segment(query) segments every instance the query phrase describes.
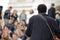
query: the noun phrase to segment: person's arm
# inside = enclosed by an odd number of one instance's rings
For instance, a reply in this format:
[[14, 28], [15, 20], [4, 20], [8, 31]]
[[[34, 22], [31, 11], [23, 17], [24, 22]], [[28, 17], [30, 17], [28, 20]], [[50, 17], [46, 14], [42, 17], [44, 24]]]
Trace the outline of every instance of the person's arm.
[[34, 19], [30, 18], [28, 26], [26, 32], [26, 34], [29, 38], [31, 36], [32, 30], [33, 20]]
[[60, 30], [58, 25], [56, 21], [55, 20], [51, 20], [52, 22], [51, 26], [52, 25], [51, 27], [57, 36], [60, 38]]

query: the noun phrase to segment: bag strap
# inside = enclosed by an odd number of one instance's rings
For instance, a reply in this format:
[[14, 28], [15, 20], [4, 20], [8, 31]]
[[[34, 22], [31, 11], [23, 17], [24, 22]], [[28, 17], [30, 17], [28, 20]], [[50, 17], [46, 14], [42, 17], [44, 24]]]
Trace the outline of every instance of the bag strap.
[[40, 14], [39, 16], [44, 20], [49, 29], [54, 40], [55, 40], [54, 34], [52, 30], [45, 17]]

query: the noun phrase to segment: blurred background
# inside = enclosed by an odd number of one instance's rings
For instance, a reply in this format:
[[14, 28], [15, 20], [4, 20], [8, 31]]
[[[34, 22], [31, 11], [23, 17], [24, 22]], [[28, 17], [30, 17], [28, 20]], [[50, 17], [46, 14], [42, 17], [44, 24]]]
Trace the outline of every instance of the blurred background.
[[[20, 15], [20, 14], [24, 8], [26, 11], [27, 16], [30, 16], [28, 15], [29, 11], [29, 10], [33, 9], [35, 13], [34, 14], [34, 15], [38, 13], [37, 12], [36, 10], [38, 5], [41, 4], [46, 4], [49, 10], [50, 6], [51, 8], [51, 3], [55, 3], [55, 7], [56, 7], [60, 6], [60, 0], [0, 0], [0, 6], [3, 6], [3, 12], [10, 6], [12, 6], [14, 10], [15, 8], [18, 12], [18, 15]], [[29, 19], [29, 18], [28, 17], [28, 19]], [[28, 20], [27, 19], [27, 21], [28, 21]]]
[[[60, 28], [60, 0], [0, 0], [0, 39], [5, 39], [6, 37], [6, 40], [13, 39], [11, 40], [15, 39], [16, 36], [16, 39], [20, 38], [22, 40], [24, 39], [27, 40], [25, 39], [30, 40], [28, 39], [30, 38], [26, 37], [25, 32], [27, 28], [29, 21], [30, 18], [34, 15], [38, 14], [37, 10], [37, 6], [40, 4], [45, 4], [47, 6], [47, 10], [46, 14], [48, 14], [48, 11], [51, 7], [52, 2], [54, 5], [53, 9], [54, 7], [56, 10], [55, 11], [53, 10], [56, 14], [54, 15], [56, 16], [54, 16], [57, 21], [59, 25]], [[52, 13], [52, 12], [51, 11], [51, 13]], [[5, 33], [6, 33], [6, 34], [5, 35]], [[15, 35], [15, 33], [16, 33], [16, 34]]]

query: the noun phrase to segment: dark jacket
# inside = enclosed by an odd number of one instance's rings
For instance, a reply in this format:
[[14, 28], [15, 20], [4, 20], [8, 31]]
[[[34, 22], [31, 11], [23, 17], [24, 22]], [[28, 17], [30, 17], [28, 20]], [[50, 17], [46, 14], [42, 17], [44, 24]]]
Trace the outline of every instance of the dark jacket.
[[8, 27], [7, 28], [12, 32], [10, 32], [10, 36], [11, 38], [14, 32], [14, 26], [11, 24], [7, 23], [7, 24], [4, 25]]
[[[28, 27], [26, 31], [26, 35], [29, 37], [31, 37], [31, 39], [29, 40], [53, 40], [51, 33], [45, 22], [40, 16], [36, 15], [37, 16], [34, 16], [30, 18]], [[60, 31], [58, 26], [56, 22], [53, 18], [49, 17], [45, 14], [42, 14], [47, 20], [53, 31], [54, 32], [57, 34], [60, 34]]]
[[53, 18], [55, 18], [56, 13], [55, 12], [55, 8], [51, 7], [48, 11], [48, 15]]
[[13, 21], [17, 20], [18, 16], [16, 13], [14, 17], [14, 14], [12, 14], [11, 17], [13, 20]]
[[6, 10], [4, 16], [4, 18], [9, 19], [10, 19], [10, 10]]
[[12, 24], [6, 23], [8, 24], [4, 24], [8, 27], [8, 29], [12, 31], [10, 32], [14, 32], [14, 26]]

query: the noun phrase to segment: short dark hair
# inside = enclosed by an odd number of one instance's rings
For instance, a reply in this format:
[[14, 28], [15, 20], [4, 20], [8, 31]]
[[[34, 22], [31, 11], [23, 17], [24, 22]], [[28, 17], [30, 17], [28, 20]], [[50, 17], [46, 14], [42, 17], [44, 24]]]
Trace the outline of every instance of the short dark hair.
[[12, 6], [9, 6], [9, 8], [12, 8]]
[[45, 4], [42, 4], [38, 5], [38, 9], [37, 7], [38, 13], [46, 13], [47, 8]]
[[5, 24], [4, 27], [4, 28], [7, 27], [10, 31], [10, 29], [9, 25]]
[[55, 6], [54, 2], [53, 4], [52, 2], [51, 6]]

